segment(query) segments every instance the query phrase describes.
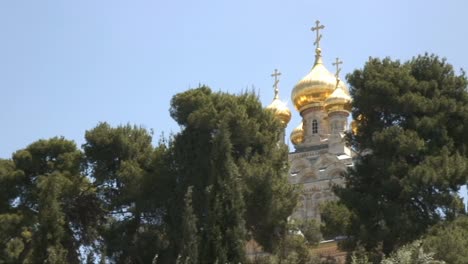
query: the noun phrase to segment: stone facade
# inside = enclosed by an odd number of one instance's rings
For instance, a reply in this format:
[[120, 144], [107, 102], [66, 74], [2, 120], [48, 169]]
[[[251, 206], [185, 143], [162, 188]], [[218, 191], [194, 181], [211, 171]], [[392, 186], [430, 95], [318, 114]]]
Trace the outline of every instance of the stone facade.
[[[331, 144], [323, 144], [297, 150], [289, 154], [290, 170], [289, 180], [291, 184], [300, 185], [302, 189], [302, 195], [300, 196], [299, 203], [296, 210], [292, 216], [293, 219], [298, 219], [302, 220], [309, 219], [315, 219], [320, 221], [320, 214], [319, 205], [324, 202], [337, 199], [332, 190], [332, 185], [344, 185], [343, 175], [349, 166], [353, 164], [349, 149], [345, 146], [343, 140], [340, 142], [335, 142]], [[340, 135], [339, 139], [342, 139]]]

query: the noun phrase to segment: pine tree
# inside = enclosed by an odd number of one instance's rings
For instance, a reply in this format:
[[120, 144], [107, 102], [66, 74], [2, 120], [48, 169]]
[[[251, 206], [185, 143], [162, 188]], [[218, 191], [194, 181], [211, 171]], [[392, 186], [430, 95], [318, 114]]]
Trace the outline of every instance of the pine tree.
[[468, 215], [461, 215], [454, 220], [441, 223], [431, 228], [423, 238], [422, 242], [424, 249], [430, 252], [435, 252], [434, 257], [437, 259], [443, 260], [451, 264], [457, 264], [468, 263]]
[[353, 215], [349, 230], [352, 238], [365, 245], [368, 250], [382, 247], [383, 253], [389, 253], [395, 248], [412, 241], [421, 235], [431, 226], [444, 219], [452, 219], [464, 211], [463, 204], [457, 193], [461, 185], [465, 184], [467, 180], [468, 107], [467, 80], [464, 74], [456, 75], [451, 65], [436, 56], [427, 54], [415, 58], [405, 63], [388, 59], [370, 59], [362, 70], [355, 70], [348, 78], [353, 98], [353, 117], [357, 123], [357, 133], [350, 136], [350, 144], [357, 154], [355, 165], [346, 178], [347, 186], [337, 191], [342, 203], [346, 205]]
[[110, 260], [120, 263], [150, 263], [160, 248], [164, 246], [164, 225], [163, 220], [165, 216], [163, 205], [167, 201], [165, 188], [169, 190], [170, 186], [160, 186], [164, 184], [160, 180], [166, 160], [165, 158], [166, 152], [164, 144], [154, 149], [151, 143], [152, 139], [151, 133], [144, 128], [128, 125], [113, 127], [106, 123], [101, 123], [85, 133], [86, 142], [83, 146], [88, 167], [96, 189], [107, 211], [106, 224], [101, 227], [101, 235], [106, 248], [105, 252]]
[[96, 194], [89, 181], [83, 174], [83, 154], [76, 147], [75, 143], [61, 138], [53, 138], [48, 140], [40, 140], [31, 144], [26, 148], [14, 153], [12, 159], [5, 162], [0, 162], [0, 188], [7, 187], [12, 189], [1, 193], [7, 198], [0, 203], [0, 226], [2, 226], [2, 241], [6, 241], [6, 258], [0, 255], [3, 260], [8, 260], [15, 263], [80, 263], [79, 250], [80, 246], [89, 246], [97, 237], [96, 227], [101, 223], [103, 212]]
[[27, 246], [30, 242], [30, 233], [25, 231], [24, 231], [26, 238], [22, 236], [23, 227], [28, 222], [25, 218], [21, 210], [13, 206], [14, 201], [20, 195], [21, 191], [19, 183], [24, 175], [15, 173], [15, 163], [11, 160], [0, 159], [0, 241], [5, 242], [0, 244], [0, 262], [10, 263], [19, 262], [21, 258], [21, 254], [28, 251]]

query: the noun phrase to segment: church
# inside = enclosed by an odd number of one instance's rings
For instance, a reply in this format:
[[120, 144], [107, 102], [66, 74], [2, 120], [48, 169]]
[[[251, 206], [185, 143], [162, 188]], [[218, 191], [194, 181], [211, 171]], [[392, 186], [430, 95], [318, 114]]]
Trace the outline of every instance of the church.
[[[345, 143], [345, 134], [350, 126], [348, 122], [351, 109], [351, 99], [348, 88], [339, 77], [341, 61], [337, 58], [333, 65], [337, 67], [334, 75], [324, 66], [320, 44], [320, 40], [322, 36], [319, 31], [325, 28], [318, 20], [311, 30], [316, 32], [315, 49], [315, 61], [309, 73], [299, 80], [292, 90], [291, 95], [291, 100], [298, 113], [302, 118], [302, 122], [290, 133], [290, 139], [294, 147], [288, 155], [290, 165], [289, 182], [302, 187], [302, 192], [296, 210], [291, 217], [298, 220], [314, 219], [320, 222], [320, 203], [337, 199], [332, 190], [333, 185], [344, 185], [344, 180], [343, 176], [349, 166], [353, 166], [353, 152]], [[291, 112], [287, 105], [279, 99], [278, 80], [279, 73], [276, 69], [272, 75], [275, 79], [274, 85], [275, 91], [273, 102], [266, 108], [273, 111], [276, 117], [280, 120], [283, 127], [281, 141], [285, 144], [285, 131], [291, 119]]]

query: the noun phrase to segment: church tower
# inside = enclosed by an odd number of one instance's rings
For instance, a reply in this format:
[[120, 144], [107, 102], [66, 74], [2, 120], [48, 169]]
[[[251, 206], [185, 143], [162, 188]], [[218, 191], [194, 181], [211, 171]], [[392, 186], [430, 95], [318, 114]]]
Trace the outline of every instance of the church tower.
[[352, 166], [351, 150], [346, 146], [344, 138], [348, 125], [348, 119], [351, 107], [351, 98], [344, 82], [339, 79], [339, 66], [342, 62], [338, 59], [332, 64], [337, 66], [335, 75], [328, 71], [323, 62], [320, 41], [322, 37], [319, 31], [325, 28], [317, 20], [315, 25], [311, 30], [316, 32], [315, 49], [315, 61], [310, 72], [297, 83], [293, 89], [291, 95], [292, 102], [302, 118], [302, 122], [292, 131], [290, 137], [295, 149], [289, 154], [290, 168], [290, 183], [303, 186], [303, 191], [298, 207], [292, 217], [296, 219], [315, 219], [320, 221], [319, 207], [323, 202], [337, 199], [333, 193], [332, 186], [336, 184], [340, 185], [344, 184], [343, 175], [346, 171], [347, 167]]

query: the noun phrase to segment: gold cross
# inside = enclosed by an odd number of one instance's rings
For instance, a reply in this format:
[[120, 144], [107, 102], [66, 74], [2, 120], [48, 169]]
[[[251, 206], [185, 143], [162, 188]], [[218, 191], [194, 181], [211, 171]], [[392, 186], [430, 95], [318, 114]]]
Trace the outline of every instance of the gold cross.
[[324, 25], [320, 25], [320, 21], [318, 20], [315, 22], [316, 26], [311, 28], [311, 31], [316, 31], [316, 39], [314, 43], [315, 44], [317, 49], [320, 48], [320, 41], [322, 37], [323, 36], [319, 33], [319, 29], [320, 30], [325, 28]]
[[275, 81], [273, 85], [275, 93], [275, 95], [274, 99], [278, 99], [279, 90], [278, 87], [279, 79], [278, 81], [278, 76], [282, 75], [281, 74], [277, 69], [275, 69], [273, 74], [270, 75], [273, 77], [274, 77]]
[[340, 65], [341, 64], [343, 64], [343, 61], [339, 60], [338, 56], [333, 64], [332, 62], [332, 65], [336, 66], [336, 73], [335, 75], [337, 79], [339, 78], [339, 74], [341, 70]]

